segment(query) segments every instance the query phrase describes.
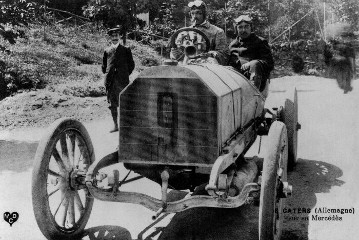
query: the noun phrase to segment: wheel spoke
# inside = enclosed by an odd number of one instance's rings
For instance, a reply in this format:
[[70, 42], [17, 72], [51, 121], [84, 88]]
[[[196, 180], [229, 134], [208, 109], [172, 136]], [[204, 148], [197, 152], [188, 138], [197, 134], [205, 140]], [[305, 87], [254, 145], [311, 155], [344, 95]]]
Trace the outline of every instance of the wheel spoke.
[[82, 142], [81, 138], [77, 136], [75, 140], [75, 143], [78, 147], [78, 153], [75, 160], [74, 164], [77, 166], [79, 166], [81, 161], [83, 161], [84, 157], [83, 156], [83, 150], [84, 150], [82, 146], [83, 145]]
[[62, 179], [62, 175], [60, 175], [60, 174], [55, 172], [52, 170], [48, 169], [48, 173], [53, 176], [57, 177], [61, 177]]
[[66, 192], [62, 191], [61, 192], [61, 200], [58, 207], [57, 208], [53, 216], [55, 217], [59, 210], [62, 204], [65, 199], [66, 195]]
[[68, 210], [69, 206], [69, 201], [68, 194], [66, 194], [65, 200], [62, 205], [63, 205], [63, 210], [62, 208], [60, 219], [60, 223], [63, 224], [61, 225], [65, 227], [65, 226], [67, 215]]
[[57, 149], [55, 148], [54, 147], [52, 154], [52, 155], [55, 159], [61, 171], [65, 173], [67, 172], [67, 169]]
[[79, 162], [82, 158], [83, 160], [83, 164], [87, 164], [87, 166], [90, 162], [90, 158], [91, 160], [90, 156], [94, 153], [90, 152], [88, 152], [89, 149], [87, 148], [86, 143], [81, 139], [77, 139], [79, 140], [78, 142], [78, 146], [80, 150], [80, 153]]
[[61, 151], [64, 164], [67, 165], [68, 168], [71, 168], [71, 165], [69, 159], [69, 153], [67, 143], [67, 137], [66, 133], [62, 133], [60, 137], [60, 139]]
[[78, 192], [76, 191], [74, 195], [74, 198], [76, 206], [82, 215], [83, 210], [84, 212], [84, 207]]
[[58, 185], [53, 191], [52, 189], [52, 193], [51, 191], [47, 196], [49, 197], [53, 194], [60, 190], [60, 185]]
[[69, 193], [69, 209], [68, 207], [69, 223], [72, 228], [75, 224], [75, 216], [74, 195], [72, 192], [70, 195]]
[[85, 165], [86, 164], [85, 160], [85, 156], [83, 155], [87, 155], [83, 153], [85, 152], [86, 154], [86, 149], [83, 143], [81, 143], [83, 142], [79, 140], [78, 142], [78, 146], [80, 151], [79, 159], [78, 160], [78, 164], [82, 159]]
[[69, 136], [70, 142], [69, 155], [71, 162], [72, 160], [72, 165], [75, 166], [75, 153], [76, 141], [76, 137], [75, 133], [70, 133]]
[[98, 232], [97, 239], [103, 239], [105, 237], [106, 231], [105, 230], [101, 230]]

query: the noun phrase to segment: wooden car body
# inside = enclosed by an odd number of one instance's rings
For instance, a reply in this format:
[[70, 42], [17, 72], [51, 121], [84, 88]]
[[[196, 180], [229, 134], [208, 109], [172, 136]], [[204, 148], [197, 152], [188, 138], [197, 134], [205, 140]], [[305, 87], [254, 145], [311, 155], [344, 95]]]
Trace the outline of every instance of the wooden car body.
[[142, 72], [120, 95], [119, 120], [119, 161], [126, 163], [195, 166], [205, 166], [212, 165], [219, 156], [233, 134], [247, 125], [254, 119], [261, 116], [264, 108], [264, 98], [252, 84], [242, 75], [230, 67], [210, 64], [204, 65], [164, 66], [153, 67]]

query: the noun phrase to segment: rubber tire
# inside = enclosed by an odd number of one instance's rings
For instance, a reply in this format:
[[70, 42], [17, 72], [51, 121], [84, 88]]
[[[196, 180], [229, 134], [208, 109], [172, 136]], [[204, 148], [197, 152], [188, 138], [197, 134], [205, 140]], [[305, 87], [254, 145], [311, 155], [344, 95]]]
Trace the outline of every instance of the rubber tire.
[[291, 170], [294, 168], [297, 163], [297, 154], [298, 132], [297, 126], [298, 122], [298, 109], [297, 96], [297, 92], [296, 88], [294, 88], [288, 92], [284, 103], [284, 107], [282, 113], [282, 120], [286, 126], [287, 130], [288, 140], [288, 169]]
[[[259, 208], [259, 240], [279, 240], [281, 236], [281, 228], [283, 220], [283, 213], [284, 199], [278, 197], [279, 178], [283, 181], [287, 181], [287, 159], [288, 155], [287, 140], [287, 132], [284, 123], [276, 120], [271, 126], [268, 136], [268, 140], [266, 150], [264, 157], [261, 181], [261, 188]], [[278, 169], [282, 167], [282, 176], [278, 177]], [[275, 220], [277, 218], [277, 223]]]
[[87, 196], [83, 215], [78, 221], [76, 227], [69, 232], [62, 230], [53, 217], [49, 204], [47, 193], [47, 171], [53, 149], [59, 139], [60, 134], [68, 130], [76, 131], [82, 138], [88, 150], [88, 164], [90, 165], [94, 162], [95, 158], [93, 146], [88, 133], [84, 126], [76, 120], [68, 118], [63, 118], [56, 121], [51, 125], [47, 134], [40, 140], [35, 157], [35, 161], [32, 176], [32, 200], [35, 217], [38, 225], [44, 236], [50, 239], [77, 239], [82, 237], [83, 231], [87, 223], [90, 216], [94, 200], [95, 199]]

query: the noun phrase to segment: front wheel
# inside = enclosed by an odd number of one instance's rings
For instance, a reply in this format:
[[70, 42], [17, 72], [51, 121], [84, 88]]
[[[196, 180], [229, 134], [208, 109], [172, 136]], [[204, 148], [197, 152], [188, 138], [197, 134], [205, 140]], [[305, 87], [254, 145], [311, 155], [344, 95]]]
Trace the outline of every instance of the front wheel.
[[47, 135], [40, 142], [35, 157], [35, 163], [32, 176], [32, 198], [34, 214], [38, 225], [43, 234], [49, 239], [75, 239], [80, 238], [90, 216], [94, 200], [88, 195], [86, 187], [84, 183], [85, 175], [89, 166], [93, 163], [95, 158], [94, 151], [88, 132], [81, 123], [73, 119], [65, 118], [60, 119], [53, 123]]
[[281, 236], [283, 217], [283, 207], [284, 203], [283, 194], [283, 183], [286, 183], [287, 179], [287, 170], [288, 148], [287, 133], [285, 125], [279, 121], [275, 121], [271, 126], [268, 136], [268, 142], [263, 164], [260, 199], [259, 214], [259, 240], [279, 240]]

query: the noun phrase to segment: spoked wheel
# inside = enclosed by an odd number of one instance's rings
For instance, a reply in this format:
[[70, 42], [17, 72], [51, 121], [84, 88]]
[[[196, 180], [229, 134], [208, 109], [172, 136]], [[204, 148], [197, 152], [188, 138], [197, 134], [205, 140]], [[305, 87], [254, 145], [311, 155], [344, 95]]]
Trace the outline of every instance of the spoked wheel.
[[297, 162], [297, 149], [298, 135], [298, 131], [301, 127], [299, 123], [298, 122], [298, 110], [297, 95], [297, 91], [295, 88], [290, 91], [289, 91], [285, 100], [284, 107], [284, 108], [281, 115], [282, 120], [285, 124], [287, 129], [288, 141], [288, 167], [291, 171], [293, 169]]
[[283, 217], [284, 191], [289, 189], [291, 187], [285, 187], [287, 184], [287, 156], [288, 148], [286, 127], [281, 121], [275, 121], [271, 126], [269, 131], [268, 138], [267, 151], [264, 157], [261, 185], [260, 203], [259, 210], [259, 240], [279, 240], [281, 236]]
[[73, 239], [80, 238], [90, 216], [94, 199], [88, 196], [84, 180], [88, 168], [95, 159], [93, 146], [88, 133], [83, 125], [75, 120], [66, 118], [57, 120], [51, 127], [48, 133], [40, 142], [36, 153], [32, 179], [32, 198], [35, 217], [39, 227], [43, 234], [49, 239]]

